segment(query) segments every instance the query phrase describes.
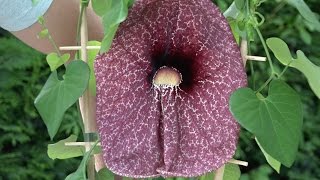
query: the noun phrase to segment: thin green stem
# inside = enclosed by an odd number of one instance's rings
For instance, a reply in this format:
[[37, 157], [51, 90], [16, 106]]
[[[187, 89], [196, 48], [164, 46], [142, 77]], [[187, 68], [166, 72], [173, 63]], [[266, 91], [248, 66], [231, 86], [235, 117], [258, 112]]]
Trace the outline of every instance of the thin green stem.
[[255, 93], [259, 93], [261, 91], [273, 80], [274, 76], [274, 74], [272, 74], [266, 82], [256, 91], [255, 92]]
[[[257, 89], [256, 88], [255, 70], [254, 69], [253, 62], [251, 61], [249, 61], [251, 76], [252, 76], [252, 80], [253, 90]], [[247, 17], [250, 17], [250, 1], [248, 0], [246, 1]], [[247, 42], [247, 45], [248, 55], [251, 55], [251, 50], [250, 46], [251, 47], [250, 45], [251, 43], [249, 39]], [[248, 33], [246, 30], [246, 36], [248, 39]]]
[[257, 26], [254, 26], [255, 29], [262, 43], [264, 49], [267, 56], [267, 57], [269, 64], [269, 65], [271, 69], [271, 75], [274, 75], [275, 73], [273, 65], [270, 54], [268, 49], [264, 38], [262, 34], [261, 33], [261, 32]]
[[45, 22], [39, 24], [41, 25], [43, 29], [47, 29], [48, 31], [48, 39], [50, 43], [54, 48], [59, 57], [61, 57], [62, 56], [58, 47], [52, 37], [46, 25], [45, 26]]
[[[78, 16], [77, 29], [76, 35], [77, 33], [76, 38], [76, 45], [79, 46], [80, 42], [80, 30], [81, 26], [82, 18], [84, 11], [84, 7], [82, 3], [81, 5], [79, 18]], [[76, 60], [77, 59], [80, 59], [80, 54], [78, 50], [75, 55]]]
[[[83, 5], [83, 1], [81, 1], [80, 8], [80, 14], [78, 18], [77, 26], [76, 45], [79, 46], [80, 42], [81, 35], [80, 32], [82, 20], [82, 17], [84, 12], [85, 6]], [[78, 99], [77, 105], [77, 109], [78, 113], [81, 126], [81, 127], [83, 134], [84, 135], [85, 135], [85, 131], [84, 126], [82, 115], [80, 108], [79, 100]], [[80, 51], [76, 51], [75, 57], [76, 59], [80, 59]]]
[[[257, 89], [256, 88], [256, 83], [255, 72], [254, 68], [253, 63], [252, 61], [249, 61], [251, 76], [252, 76], [252, 80], [253, 90]], [[248, 43], [248, 55], [251, 55], [250, 42], [249, 40]]]
[[287, 70], [290, 66], [290, 65], [293, 61], [292, 59], [285, 67], [278, 77], [279, 78], [281, 78], [283, 75]]
[[[85, 9], [88, 5], [89, 4], [89, 0], [81, 0], [80, 13], [78, 18], [76, 36], [76, 45], [79, 46], [80, 42], [80, 32], [82, 20], [82, 17]], [[77, 58], [75, 59], [80, 59], [79, 51], [77, 51], [75, 57]]]
[[61, 57], [62, 56], [58, 47], [50, 34], [49, 33], [48, 38], [50, 42], [54, 48], [59, 57]]
[[80, 43], [80, 30], [82, 22], [82, 18], [84, 11], [84, 7], [81, 3], [80, 13], [77, 24], [77, 31], [76, 42], [78, 46]]
[[251, 16], [250, 15], [250, 1], [248, 0], [246, 1], [246, 5], [247, 17]]

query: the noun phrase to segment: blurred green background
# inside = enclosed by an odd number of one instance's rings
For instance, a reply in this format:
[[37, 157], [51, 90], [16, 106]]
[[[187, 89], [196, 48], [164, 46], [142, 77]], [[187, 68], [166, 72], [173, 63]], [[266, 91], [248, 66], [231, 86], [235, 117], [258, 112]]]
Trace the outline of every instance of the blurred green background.
[[[44, 84], [50, 72], [49, 67], [46, 63], [44, 55], [23, 44], [9, 33], [0, 29], [0, 180], [5, 179], [13, 180], [17, 179], [63, 179], [77, 168], [81, 159], [59, 160], [51, 160], [47, 155], [47, 144], [51, 142], [45, 126], [33, 105], [33, 101]], [[248, 167], [241, 167], [242, 175], [241, 180], [295, 179], [300, 180], [312, 180], [320, 179], [320, 102], [310, 89], [305, 77], [299, 72], [290, 68], [283, 77], [301, 96], [303, 102], [304, 114], [303, 138], [300, 144], [298, 155], [294, 164], [290, 169], [282, 166], [280, 176], [267, 164], [265, 159], [249, 132], [242, 131], [237, 152], [236, 158], [250, 162]], [[315, 31], [312, 26], [305, 22], [296, 9], [281, 0], [275, 1], [271, 0], [264, 3], [258, 10], [265, 16], [266, 22], [260, 27], [265, 38], [274, 37], [279, 37], [286, 41], [293, 52], [300, 49], [316, 64], [320, 67], [320, 33]], [[72, 107], [67, 112], [55, 142], [72, 134], [80, 134], [80, 128], [77, 122], [77, 115], [76, 108]], [[255, 77], [259, 86], [268, 78], [268, 63], [255, 62], [254, 66], [256, 70]], [[258, 39], [256, 41], [252, 43], [251, 48], [254, 55], [266, 56]], [[304, 0], [314, 12], [319, 12], [320, 0]], [[232, 0], [214, 0], [223, 11], [231, 4]], [[284, 67], [279, 64], [275, 63], [279, 71]], [[253, 79], [248, 70], [249, 82]]]

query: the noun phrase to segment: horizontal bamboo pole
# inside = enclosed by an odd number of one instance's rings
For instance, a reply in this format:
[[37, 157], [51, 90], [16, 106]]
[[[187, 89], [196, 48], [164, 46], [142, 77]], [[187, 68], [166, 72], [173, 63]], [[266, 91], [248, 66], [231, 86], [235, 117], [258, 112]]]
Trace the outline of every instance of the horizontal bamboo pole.
[[[235, 164], [243, 166], [248, 166], [248, 162], [244, 161], [242, 161], [234, 159], [231, 159], [227, 162], [230, 163]], [[84, 146], [88, 143], [86, 142], [67, 142], [66, 141], [65, 146]], [[101, 146], [101, 143], [98, 143], [97, 146]], [[91, 145], [95, 144], [93, 143], [95, 142], [91, 142]]]
[[[65, 146], [84, 146], [88, 144], [88, 142], [67, 142], [66, 141]], [[94, 142], [89, 143], [92, 145], [93, 145], [96, 143]], [[100, 142], [99, 144], [98, 142], [97, 146], [101, 146]]]
[[244, 161], [236, 160], [237, 159], [232, 159], [228, 161], [230, 163], [239, 165], [244, 166], [248, 166], [248, 162]]
[[[267, 58], [266, 57], [256, 56], [251, 56], [247, 55], [245, 58], [248, 60], [257, 61], [266, 61]], [[80, 50], [81, 48], [81, 46], [61, 46], [63, 47], [59, 47], [59, 50], [65, 51], [72, 50]], [[100, 50], [100, 46], [87, 46], [86, 49], [89, 50]]]
[[247, 60], [258, 61], [265, 61], [268, 59], [266, 57], [254, 56], [250, 56], [248, 55], [246, 56]]
[[[81, 46], [61, 46], [63, 47], [59, 47], [59, 50], [65, 51], [68, 50], [81, 50]], [[100, 50], [100, 46], [86, 46], [86, 49], [89, 50]]]

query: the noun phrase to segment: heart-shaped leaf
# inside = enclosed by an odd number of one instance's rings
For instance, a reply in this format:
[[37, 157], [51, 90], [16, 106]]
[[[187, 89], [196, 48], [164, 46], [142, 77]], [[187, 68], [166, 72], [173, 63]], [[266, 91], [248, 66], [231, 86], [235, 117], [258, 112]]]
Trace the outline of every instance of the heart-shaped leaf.
[[302, 109], [300, 97], [293, 89], [281, 80], [274, 80], [270, 83], [269, 88], [268, 97], [264, 98], [260, 93], [256, 95], [252, 89], [248, 88], [243, 88], [239, 89], [232, 94], [230, 98], [230, 110], [238, 122], [246, 129], [255, 135], [263, 149], [271, 156], [289, 168], [293, 164], [297, 151], [299, 142], [301, 137], [302, 119]]
[[49, 64], [51, 71], [54, 71], [55, 70], [62, 65], [68, 61], [70, 57], [70, 54], [64, 54], [61, 56], [60, 56], [56, 53], [51, 53], [47, 55], [46, 59], [48, 64]]
[[53, 71], [39, 94], [35, 100], [35, 105], [46, 125], [51, 139], [55, 136], [59, 128], [64, 114], [67, 109], [74, 104], [77, 100], [84, 92], [87, 87], [89, 78], [89, 68], [87, 64], [80, 60], [76, 60], [71, 62], [66, 68], [66, 72], [63, 80], [59, 80], [58, 76], [56, 71]]
[[48, 147], [48, 151], [47, 153], [50, 158], [54, 160], [55, 159], [66, 159], [76, 157], [83, 156], [85, 152], [85, 150], [84, 146], [66, 146], [65, 143], [68, 142], [76, 142], [78, 136], [72, 135], [66, 139], [60, 141], [54, 144], [49, 144]]
[[303, 73], [306, 77], [311, 88], [318, 98], [320, 99], [320, 67], [317, 66], [310, 61], [305, 55], [302, 51], [298, 50], [297, 53], [297, 59], [293, 58], [291, 54], [287, 44], [282, 40], [278, 38], [270, 38], [266, 41], [268, 46], [272, 51], [277, 59], [284, 65], [288, 65], [297, 69]]

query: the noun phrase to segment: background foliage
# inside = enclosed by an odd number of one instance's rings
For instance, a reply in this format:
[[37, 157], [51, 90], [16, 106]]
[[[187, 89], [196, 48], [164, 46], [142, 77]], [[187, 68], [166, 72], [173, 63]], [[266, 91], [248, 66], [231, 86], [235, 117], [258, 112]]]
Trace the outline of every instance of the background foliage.
[[[64, 179], [67, 174], [74, 172], [79, 163], [79, 159], [64, 160], [62, 161], [49, 159], [47, 155], [47, 144], [51, 142], [45, 126], [34, 107], [33, 102], [48, 76], [50, 69], [45, 61], [45, 57], [14, 38], [8, 33], [1, 29], [0, 34], [0, 163], [0, 179]], [[286, 179], [299, 179], [304, 180], [320, 179], [320, 100], [312, 93], [304, 76], [296, 70], [290, 68], [283, 78], [300, 94], [303, 102], [304, 116], [303, 133], [297, 158], [294, 164], [290, 169], [282, 167], [279, 175], [267, 164], [264, 157], [248, 132], [243, 131], [240, 136], [239, 148], [236, 154], [236, 158], [248, 161], [250, 167], [241, 168], [243, 180]], [[266, 1], [258, 11], [265, 16], [266, 21], [260, 28], [265, 38], [276, 36], [281, 38], [287, 42], [291, 50], [295, 51], [301, 49], [316, 65], [320, 66], [320, 34], [309, 24], [305, 22], [296, 9], [289, 5], [284, 0]], [[71, 134], [79, 134], [80, 130], [78, 125], [76, 108], [74, 107], [67, 112], [55, 141], [66, 138]], [[255, 77], [259, 86], [266, 80], [269, 69], [267, 63], [254, 62], [255, 71]], [[252, 54], [264, 56], [264, 52], [259, 39], [255, 38], [256, 42], [252, 43]], [[320, 5], [319, 0], [304, 0], [315, 13]], [[232, 0], [214, 0], [223, 11], [231, 4]], [[284, 67], [280, 64], [276, 64], [279, 70]], [[252, 78], [248, 70], [250, 84]]]
[[[44, 124], [37, 112], [33, 104], [34, 99], [39, 92], [45, 81], [50, 71], [45, 61], [45, 56], [22, 43], [5, 32], [1, 30], [0, 39], [0, 163], [0, 179], [8, 179], [12, 180], [25, 179], [64, 179], [65, 176], [75, 170], [79, 160], [59, 161], [58, 160], [52, 161], [47, 155], [47, 145], [50, 139]], [[80, 130], [77, 124], [74, 120], [77, 115], [74, 107], [64, 117], [64, 125], [60, 128], [61, 136], [56, 138], [65, 138], [63, 134], [78, 134]]]

